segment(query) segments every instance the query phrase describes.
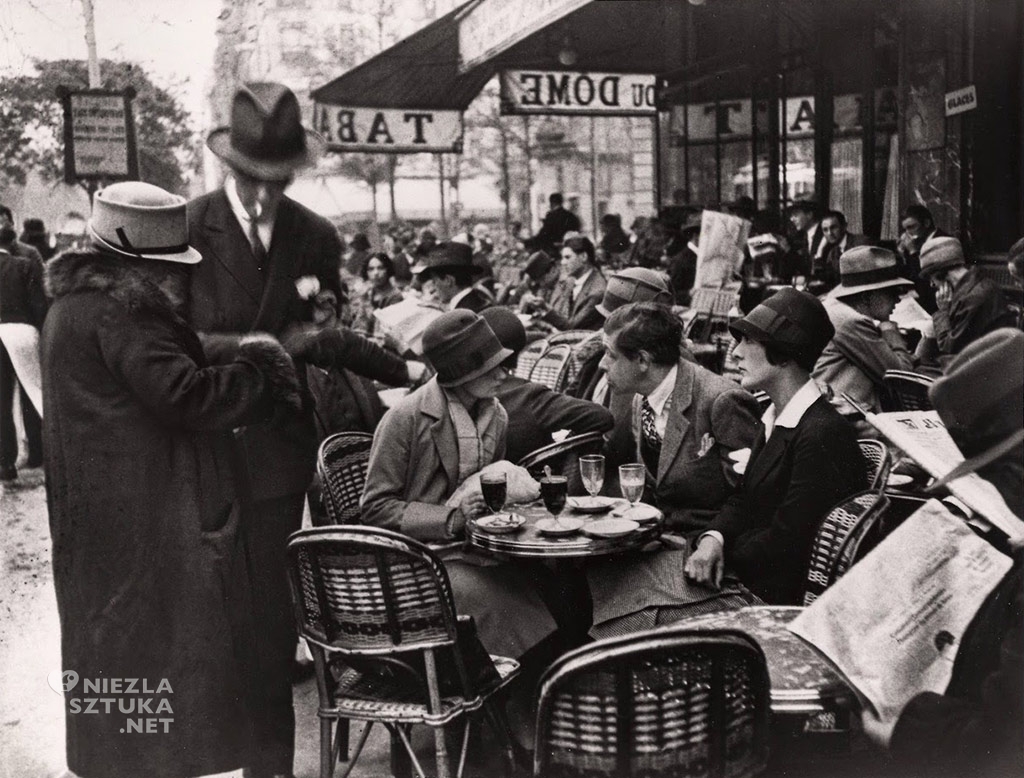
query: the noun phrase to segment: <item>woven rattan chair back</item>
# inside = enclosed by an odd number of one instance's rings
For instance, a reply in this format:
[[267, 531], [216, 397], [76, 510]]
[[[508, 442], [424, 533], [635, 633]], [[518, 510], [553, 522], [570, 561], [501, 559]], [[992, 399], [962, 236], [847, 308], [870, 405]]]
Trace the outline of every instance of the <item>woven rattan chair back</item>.
[[563, 656], [548, 669], [541, 681], [537, 719], [534, 776], [547, 778], [691, 776], [695, 777], [752, 776], [764, 769], [768, 755], [769, 679], [764, 656], [756, 642], [742, 633], [726, 630], [686, 630], [680, 625], [672, 629], [601, 640]]
[[538, 383], [557, 391], [559, 386], [564, 385], [571, 360], [572, 348], [568, 343], [549, 347], [534, 365], [530, 372], [529, 378], [531, 382]]
[[335, 650], [365, 653], [385, 653], [452, 644], [455, 638], [455, 613], [450, 585], [445, 568], [429, 548], [400, 534], [369, 527], [326, 527], [301, 531], [292, 536], [288, 546], [291, 582], [301, 636]]
[[317, 469], [321, 484], [323, 504], [330, 523], [340, 525], [360, 523], [360, 500], [365, 482], [373, 436], [363, 432], [340, 432], [327, 437], [320, 446], [317, 458]]
[[567, 344], [571, 346], [575, 346], [582, 342], [595, 333], [592, 330], [569, 330], [550, 335], [547, 339], [548, 347], [558, 345]]
[[883, 377], [883, 386], [885, 390], [880, 397], [884, 411], [924, 411], [934, 409], [928, 396], [928, 390], [935, 379], [909, 371], [895, 370], [888, 370]]
[[525, 379], [529, 379], [532, 368], [548, 348], [547, 340], [542, 339], [529, 344], [518, 354], [515, 372], [515, 376]]
[[888, 448], [883, 442], [869, 439], [862, 439], [857, 441], [866, 467], [866, 488], [875, 491], [882, 491], [886, 485], [892, 465], [891, 456]]
[[812, 544], [808, 567], [807, 587], [805, 592], [804, 605], [811, 604], [849, 568], [851, 561], [841, 567], [838, 563], [843, 546], [852, 535], [861, 537], [874, 527], [888, 505], [888, 500], [884, 494], [875, 490], [867, 490], [846, 499], [832, 509], [821, 523]]
[[570, 495], [584, 494], [578, 463], [581, 456], [602, 453], [604, 446], [603, 434], [596, 432], [590, 432], [567, 438], [563, 441], [547, 445], [528, 454], [519, 461], [518, 465], [526, 469], [536, 480], [544, 475], [544, 469], [547, 465], [555, 475], [565, 475], [568, 479], [567, 487]]

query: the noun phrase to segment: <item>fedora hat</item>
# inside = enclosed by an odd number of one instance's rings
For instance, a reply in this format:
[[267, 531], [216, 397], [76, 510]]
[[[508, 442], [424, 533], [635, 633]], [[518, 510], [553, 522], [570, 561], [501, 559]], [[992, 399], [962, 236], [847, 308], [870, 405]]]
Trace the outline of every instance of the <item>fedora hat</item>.
[[473, 264], [473, 252], [471, 247], [466, 244], [451, 241], [438, 244], [432, 248], [422, 262], [412, 268], [412, 272], [417, 275], [438, 273], [444, 271], [456, 271], [460, 270], [473, 275], [485, 272], [482, 268]]
[[112, 184], [96, 193], [88, 229], [92, 242], [106, 252], [128, 257], [150, 259], [189, 264], [198, 263], [202, 258], [199, 252], [188, 245], [188, 229], [185, 199], [148, 183], [136, 181], [126, 181]]
[[895, 253], [886, 249], [872, 246], [859, 246], [850, 248], [843, 252], [840, 258], [840, 270], [841, 284], [831, 291], [834, 298], [847, 297], [874, 290], [892, 287], [913, 287], [913, 282], [899, 276], [897, 260]]
[[464, 384], [487, 373], [513, 355], [510, 349], [504, 348], [487, 322], [480, 315], [468, 310], [460, 309], [447, 312], [432, 321], [423, 332], [422, 341], [424, 355], [436, 371], [438, 384], [443, 387], [452, 387]]
[[326, 143], [320, 135], [302, 127], [300, 106], [294, 93], [282, 84], [267, 82], [245, 84], [237, 90], [232, 100], [230, 126], [216, 128], [207, 136], [207, 145], [212, 152], [236, 169], [257, 179], [269, 181], [286, 180], [299, 168], [313, 164], [326, 148]]
[[530, 256], [523, 270], [524, 274], [534, 281], [539, 281], [556, 265], [556, 261], [544, 251], [538, 250]]
[[745, 337], [771, 347], [795, 360], [802, 366], [813, 365], [836, 332], [822, 303], [812, 294], [789, 287], [785, 287], [754, 308], [749, 314], [730, 325], [729, 329], [736, 338]]
[[595, 307], [600, 314], [607, 317], [616, 309], [624, 305], [635, 302], [654, 302], [669, 305], [673, 305], [673, 295], [662, 275], [651, 268], [634, 267], [626, 269], [612, 275], [608, 281], [602, 301]]
[[517, 315], [511, 309], [501, 306], [496, 305], [486, 308], [479, 315], [487, 322], [503, 347], [510, 350], [517, 355], [527, 344], [527, 337], [525, 327]]
[[920, 253], [920, 277], [926, 277], [941, 270], [966, 265], [962, 245], [958, 239], [947, 236], [937, 236], [928, 239], [922, 246]]

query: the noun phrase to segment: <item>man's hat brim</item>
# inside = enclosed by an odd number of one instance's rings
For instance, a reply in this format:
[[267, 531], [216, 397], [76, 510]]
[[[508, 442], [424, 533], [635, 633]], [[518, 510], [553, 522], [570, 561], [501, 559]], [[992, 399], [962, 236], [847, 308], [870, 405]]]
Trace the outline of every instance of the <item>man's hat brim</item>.
[[905, 278], [895, 278], [882, 281], [858, 285], [844, 286], [842, 283], [831, 291], [831, 295], [837, 299], [875, 290], [893, 287], [911, 288], [914, 287], [914, 283]]
[[212, 130], [207, 137], [207, 146], [217, 156], [233, 167], [257, 179], [271, 181], [288, 179], [299, 169], [313, 165], [325, 152], [327, 144], [324, 138], [314, 131], [304, 128], [306, 149], [301, 153], [285, 159], [269, 161], [244, 154], [230, 144], [230, 127], [224, 126]]

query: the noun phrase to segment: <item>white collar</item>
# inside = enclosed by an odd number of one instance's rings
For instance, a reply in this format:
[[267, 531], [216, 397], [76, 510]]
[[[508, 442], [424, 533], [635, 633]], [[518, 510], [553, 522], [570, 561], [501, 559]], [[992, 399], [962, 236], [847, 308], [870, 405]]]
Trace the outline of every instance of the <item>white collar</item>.
[[459, 302], [472, 291], [473, 287], [469, 287], [459, 291], [452, 297], [448, 304], [449, 310], [455, 310]]
[[781, 413], [777, 413], [774, 403], [770, 405], [763, 415], [761, 420], [765, 427], [765, 436], [767, 441], [776, 426], [779, 426], [792, 429], [797, 427], [808, 409], [822, 395], [815, 381], [811, 379], [806, 382], [789, 401], [783, 409]]
[[575, 296], [579, 294], [586, 282], [593, 273], [595, 271], [591, 268], [581, 276], [574, 280], [573, 292]]
[[648, 402], [653, 410], [656, 417], [661, 415], [668, 400], [673, 392], [676, 380], [678, 369], [678, 365], [674, 365], [659, 384], [647, 397]]
[[[252, 218], [242, 203], [237, 192], [236, 181], [232, 175], [225, 180], [224, 189], [232, 211], [241, 227], [248, 239]], [[257, 227], [260, 239], [265, 249], [269, 249], [271, 241], [276, 213], [274, 218], [261, 217]]]

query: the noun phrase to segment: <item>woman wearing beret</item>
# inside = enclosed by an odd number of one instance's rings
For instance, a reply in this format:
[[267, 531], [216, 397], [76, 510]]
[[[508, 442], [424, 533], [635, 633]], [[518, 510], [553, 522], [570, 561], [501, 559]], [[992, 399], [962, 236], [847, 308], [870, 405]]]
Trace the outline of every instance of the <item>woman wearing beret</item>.
[[763, 416], [746, 468], [739, 501], [724, 508], [698, 539], [696, 548], [686, 562], [686, 575], [699, 582], [719, 586], [726, 565], [756, 594], [769, 604], [798, 604], [802, 602], [811, 542], [824, 516], [838, 502], [864, 488], [864, 467], [853, 429], [829, 403], [809, 374], [834, 331], [822, 303], [810, 294], [785, 287], [730, 327], [740, 342], [735, 351], [744, 389], [765, 391], [773, 401]]
[[[374, 436], [362, 502], [363, 521], [367, 524], [397, 531], [427, 543], [448, 543], [463, 536], [467, 521], [487, 511], [479, 491], [468, 494], [456, 508], [445, 503], [468, 477], [505, 456], [508, 416], [495, 396], [506, 376], [502, 363], [513, 353], [502, 346], [486, 321], [473, 311], [458, 309], [444, 313], [428, 325], [423, 335], [423, 350], [438, 375], [395, 405], [383, 418]], [[519, 658], [554, 632], [556, 624], [531, 581], [513, 566], [504, 566], [489, 557], [461, 551], [443, 554], [459, 612], [474, 615], [482, 642], [490, 653]]]

